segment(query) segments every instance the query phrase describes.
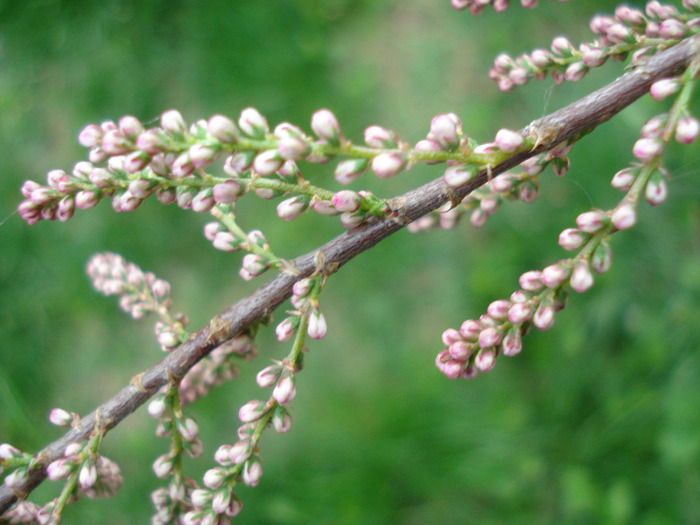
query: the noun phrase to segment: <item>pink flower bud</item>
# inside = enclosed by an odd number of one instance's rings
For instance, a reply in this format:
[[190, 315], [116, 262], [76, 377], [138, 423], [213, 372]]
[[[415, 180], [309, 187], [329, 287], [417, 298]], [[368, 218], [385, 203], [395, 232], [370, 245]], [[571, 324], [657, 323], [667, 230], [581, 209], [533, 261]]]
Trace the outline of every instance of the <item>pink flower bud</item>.
[[386, 179], [394, 176], [401, 171], [405, 163], [405, 160], [401, 154], [397, 153], [391, 153], [387, 152], [385, 153], [381, 153], [373, 158], [371, 162], [372, 169], [379, 178]]
[[495, 143], [502, 151], [510, 153], [517, 151], [524, 145], [524, 139], [520, 134], [514, 131], [506, 129], [502, 129], [497, 132], [495, 139]]
[[611, 182], [612, 186], [617, 189], [625, 192], [629, 190], [637, 177], [638, 171], [636, 168], [628, 167], [617, 172], [614, 176]]
[[599, 210], [593, 210], [579, 214], [576, 220], [577, 225], [580, 230], [586, 233], [595, 233], [605, 226], [609, 220], [606, 214]]
[[157, 477], [163, 479], [169, 475], [173, 468], [173, 463], [171, 457], [170, 459], [167, 454], [158, 457], [155, 461], [152, 466], [154, 472]]
[[554, 53], [560, 56], [565, 57], [570, 57], [574, 53], [575, 49], [573, 45], [564, 37], [556, 37], [552, 42], [551, 48]]
[[211, 147], [200, 144], [195, 144], [190, 147], [188, 152], [190, 161], [196, 169], [202, 168], [208, 165], [216, 159], [219, 153], [219, 152]]
[[68, 476], [72, 471], [74, 466], [71, 462], [64, 458], [61, 458], [49, 464], [47, 468], [46, 473], [47, 477], [52, 481], [58, 481]]
[[588, 67], [582, 62], [572, 62], [566, 69], [564, 75], [567, 81], [572, 82], [576, 82], [583, 78], [588, 71]]
[[238, 123], [240, 130], [245, 134], [250, 137], [259, 139], [264, 137], [269, 131], [268, 123], [266, 119], [256, 108], [248, 107], [241, 111]]
[[284, 319], [281, 323], [277, 325], [276, 330], [276, 334], [278, 341], [283, 342], [289, 340], [294, 333], [295, 333], [298, 326], [298, 317], [291, 316]]
[[459, 136], [461, 132], [461, 121], [454, 113], [442, 114], [437, 116], [432, 119], [428, 139], [433, 140], [447, 149], [451, 149], [459, 144]]
[[664, 148], [664, 144], [659, 138], [641, 138], [634, 143], [633, 150], [634, 156], [643, 161], [648, 161], [661, 154]]
[[476, 170], [475, 166], [459, 164], [457, 165], [450, 166], [444, 171], [443, 178], [446, 184], [452, 187], [457, 187], [464, 184], [473, 178], [476, 174]]
[[235, 181], [232, 180], [217, 184], [213, 187], [212, 194], [213, 198], [217, 203], [226, 204], [234, 202], [237, 198], [241, 190], [240, 184]]
[[78, 477], [78, 483], [82, 490], [88, 489], [94, 485], [97, 480], [97, 470], [95, 464], [85, 464], [80, 470]]
[[474, 320], [468, 319], [462, 323], [459, 332], [459, 334], [467, 341], [477, 342], [476, 341], [479, 335], [483, 328], [483, 327], [479, 322]]
[[660, 204], [665, 201], [668, 195], [668, 190], [666, 182], [662, 175], [656, 171], [648, 181], [645, 187], [645, 194], [644, 194], [646, 201], [653, 206]]
[[318, 137], [327, 141], [332, 144], [334, 144], [338, 142], [340, 138], [340, 126], [334, 114], [329, 109], [322, 109], [315, 112], [312, 116], [311, 123], [311, 127], [313, 131]]
[[596, 248], [591, 258], [591, 267], [596, 273], [601, 274], [605, 273], [610, 269], [612, 261], [612, 253], [608, 241], [602, 241]]
[[389, 149], [397, 147], [395, 134], [391, 131], [379, 126], [373, 125], [365, 129], [364, 134], [364, 139], [366, 144], [371, 147], [380, 149], [385, 148]]
[[286, 221], [291, 221], [295, 219], [308, 208], [308, 202], [304, 199], [300, 197], [292, 197], [281, 202], [277, 207], [277, 213], [278, 217]]
[[250, 456], [252, 452], [251, 446], [251, 442], [248, 440], [240, 440], [230, 447], [228, 456], [228, 460], [235, 465], [239, 465], [245, 462]]
[[512, 356], [516, 355], [520, 353], [522, 349], [522, 343], [521, 334], [519, 329], [513, 326], [506, 334], [503, 341], [502, 346], [503, 355], [508, 356]]
[[283, 159], [292, 160], [300, 160], [309, 150], [309, 146], [301, 137], [289, 136], [280, 139], [278, 143], [278, 150], [279, 154]]
[[296, 389], [294, 375], [290, 374], [282, 377], [273, 390], [272, 396], [279, 404], [283, 405], [292, 401], [296, 394]]
[[49, 421], [54, 425], [59, 426], [68, 426], [73, 420], [73, 415], [69, 412], [63, 409], [59, 408], [55, 408], [51, 410], [49, 417]]
[[502, 339], [503, 334], [498, 328], [494, 327], [488, 327], [483, 330], [479, 335], [478, 339], [478, 343], [481, 348], [493, 347], [499, 345]]
[[326, 335], [327, 330], [327, 326], [324, 315], [316, 310], [313, 310], [309, 316], [307, 332], [310, 338], [318, 340], [321, 339]]
[[577, 292], [582, 293], [588, 290], [593, 284], [593, 276], [590, 270], [588, 261], [580, 260], [575, 265], [571, 275], [570, 282], [571, 288]]
[[261, 417], [264, 411], [264, 404], [262, 401], [252, 400], [243, 405], [240, 409], [238, 415], [239, 419], [244, 423], [249, 423], [255, 421]]
[[270, 387], [277, 383], [282, 370], [281, 365], [277, 364], [273, 364], [275, 365], [270, 365], [259, 371], [256, 377], [256, 381], [258, 385], [262, 388]]
[[543, 301], [539, 306], [535, 313], [533, 318], [533, 322], [536, 327], [541, 330], [546, 330], [552, 327], [554, 323], [555, 310], [551, 303], [547, 301]]
[[691, 116], [687, 116], [680, 119], [676, 125], [675, 136], [676, 141], [683, 144], [691, 144], [696, 140], [700, 131], [700, 125], [697, 119]]
[[362, 201], [360, 195], [353, 191], [347, 190], [342, 190], [334, 195], [331, 201], [334, 207], [341, 212], [354, 212], [359, 208]]
[[227, 117], [220, 115], [214, 115], [209, 120], [207, 124], [207, 130], [210, 135], [222, 143], [232, 143], [236, 141], [237, 135], [237, 129], [234, 122]]
[[147, 409], [149, 414], [152, 418], [158, 419], [162, 418], [166, 412], [167, 406], [165, 402], [164, 396], [160, 395], [150, 402]]
[[508, 319], [512, 324], [516, 325], [521, 324], [527, 321], [532, 317], [533, 313], [533, 305], [529, 302], [520, 302], [512, 305], [508, 312]]
[[568, 228], [561, 232], [558, 241], [561, 247], [568, 251], [573, 251], [578, 249], [588, 240], [590, 236], [574, 228]]
[[628, 202], [624, 202], [614, 210], [610, 220], [618, 230], [622, 230], [630, 228], [636, 224], [637, 215], [636, 214], [636, 210], [632, 203]]
[[539, 271], [533, 270], [534, 271], [529, 271], [521, 275], [519, 279], [519, 283], [522, 289], [526, 291], [532, 292], [536, 292], [542, 289], [543, 285], [541, 281], [541, 275]]
[[337, 182], [344, 185], [347, 185], [351, 183], [365, 172], [369, 163], [366, 159], [347, 159], [338, 163], [335, 170], [334, 175]]
[[267, 176], [272, 174], [279, 170], [284, 162], [278, 150], [268, 150], [257, 155], [254, 160], [253, 167], [258, 174], [262, 176]]
[[452, 358], [458, 361], [466, 361], [470, 357], [473, 352], [474, 348], [474, 344], [463, 341], [458, 341], [448, 346], [448, 352]]
[[679, 91], [681, 85], [677, 78], [666, 78], [654, 82], [650, 88], [650, 94], [655, 101], [660, 101]]
[[[495, 319], [503, 320], [507, 317], [510, 306], [509, 301], [505, 300], [497, 300], [489, 304], [487, 310], [488, 314]], [[491, 344], [486, 346], [492, 346]]]
[[7, 443], [0, 443], [0, 459], [7, 460], [13, 459], [13, 458], [21, 456], [21, 451], [15, 447]]
[[291, 430], [292, 419], [287, 410], [280, 406], [277, 406], [273, 414], [272, 421], [273, 426], [276, 432], [281, 433], [285, 433]]
[[496, 356], [496, 351], [492, 348], [486, 348], [479, 351], [475, 359], [474, 363], [477, 369], [482, 372], [486, 372], [491, 370], [495, 366]]
[[186, 125], [184, 119], [180, 113], [176, 110], [168, 110], [162, 114], [160, 119], [161, 127], [165, 130], [172, 133], [183, 133], [186, 129]]
[[560, 264], [554, 264], [544, 268], [541, 273], [541, 279], [544, 285], [549, 288], [555, 288], [557, 287], [568, 278], [570, 272], [567, 266]]
[[203, 484], [207, 487], [211, 489], [215, 489], [219, 488], [222, 484], [226, 476], [224, 470], [218, 467], [215, 467], [206, 471], [203, 477]]
[[263, 472], [262, 464], [257, 458], [252, 458], [245, 463], [243, 471], [243, 480], [246, 485], [250, 487], [254, 487], [258, 485], [262, 476]]

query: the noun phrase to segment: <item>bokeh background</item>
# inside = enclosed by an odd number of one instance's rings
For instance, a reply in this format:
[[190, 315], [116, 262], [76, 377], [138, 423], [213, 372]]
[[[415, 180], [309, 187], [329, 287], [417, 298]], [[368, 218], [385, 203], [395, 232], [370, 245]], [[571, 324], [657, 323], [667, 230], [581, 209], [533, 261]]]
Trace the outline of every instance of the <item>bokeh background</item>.
[[[240, 523], [279, 524], [700, 523], [700, 164], [697, 146], [670, 148], [670, 199], [657, 209], [642, 205], [637, 228], [613, 238], [614, 266], [590, 291], [573, 297], [550, 331], [530, 334], [519, 357], [499, 359], [495, 370], [472, 381], [447, 381], [433, 366], [442, 330], [482, 313], [490, 301], [510, 295], [523, 271], [543, 267], [566, 255], [556, 244], [557, 234], [590, 206], [609, 208], [620, 195], [608, 185], [612, 174], [630, 161], [632, 146], [645, 119], [668, 108], [646, 97], [579, 143], [571, 155], [572, 169], [563, 180], [544, 173], [540, 198], [532, 205], [515, 203], [504, 208], [479, 231], [462, 222], [456, 229], [413, 236], [404, 230], [351, 262], [331, 279], [320, 301], [330, 326], [326, 340], [312, 343], [293, 406], [294, 426], [288, 435], [265, 434], [262, 444], [265, 472], [260, 487], [238, 489], [244, 505]], [[118, 310], [114, 300], [92, 292], [83, 265], [94, 252], [112, 250], [171, 282], [175, 307], [189, 316], [192, 330], [263, 282], [243, 283], [237, 276], [241, 255], [216, 252], [201, 234], [208, 217], [149, 202], [131, 214], [114, 214], [107, 201], [64, 224], [42, 222], [30, 228], [14, 213], [23, 179], [43, 180], [49, 168], [69, 169], [86, 155], [75, 139], [83, 125], [132, 113], [146, 122], [175, 107], [190, 121], [220, 112], [233, 117], [252, 104], [274, 124], [287, 119], [306, 128], [314, 109], [333, 108], [347, 136], [359, 141], [366, 126], [380, 123], [411, 143], [423, 138], [434, 115], [451, 110], [461, 116], [467, 133], [485, 142], [501, 127], [519, 128], [619, 76], [621, 64], [610, 64], [578, 83], [554, 88], [549, 80], [502, 95], [485, 76], [494, 56], [503, 50], [515, 54], [546, 46], [562, 32], [576, 43], [589, 37], [587, 22], [595, 12], [613, 9], [610, 2], [545, 3], [532, 12], [513, 6], [505, 16], [488, 12], [477, 18], [451, 10], [448, 0], [147, 1], [0, 1], [0, 440], [34, 452], [61, 433], [46, 420], [54, 405], [85, 413], [118, 391], [131, 377], [162, 357], [152, 337], [152, 320], [134, 322]], [[66, 509], [64, 523], [146, 523], [151, 513], [150, 492], [160, 485], [149, 465], [169, 444], [153, 435], [154, 422], [142, 408], [105, 438], [102, 452], [122, 465], [125, 485], [114, 500], [81, 502]], [[288, 352], [270, 330], [261, 334], [259, 358], [242, 366], [240, 377], [188, 409], [201, 425], [206, 458], [186, 465], [195, 478], [212, 465], [216, 446], [235, 441], [238, 406], [263, 395], [253, 381], [256, 371]], [[263, 228], [279, 256], [293, 258], [343, 231], [337, 220], [307, 215], [288, 225], [275, 217], [273, 203], [251, 199], [238, 208], [243, 228]], [[388, 182], [369, 177], [356, 184], [387, 198], [441, 175], [439, 167], [419, 167]], [[320, 185], [333, 186], [332, 167], [302, 166], [303, 173]], [[59, 493], [60, 486], [47, 482], [31, 497], [41, 504]]]

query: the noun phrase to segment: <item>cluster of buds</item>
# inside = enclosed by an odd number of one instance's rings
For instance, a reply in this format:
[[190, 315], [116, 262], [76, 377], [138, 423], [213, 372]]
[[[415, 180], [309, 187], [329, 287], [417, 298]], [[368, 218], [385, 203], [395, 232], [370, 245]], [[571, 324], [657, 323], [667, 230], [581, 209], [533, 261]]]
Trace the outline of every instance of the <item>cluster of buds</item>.
[[187, 373], [180, 383], [180, 398], [183, 405], [193, 402], [209, 393], [213, 388], [237, 377], [238, 373], [238, 364], [241, 360], [250, 361], [256, 356], [257, 350], [253, 337], [247, 333], [242, 333], [213, 350], [209, 355], [196, 363]]
[[[485, 224], [489, 216], [496, 212], [504, 202], [516, 200], [529, 203], [534, 201], [539, 196], [539, 175], [547, 166], [551, 166], [553, 172], [558, 176], [563, 176], [570, 167], [568, 154], [573, 146], [565, 144], [560, 144], [545, 154], [528, 159], [521, 164], [523, 171], [518, 173], [514, 172], [503, 173], [472, 192], [456, 207], [450, 201], [437, 210], [420, 218], [409, 224], [408, 230], [415, 233], [435, 228], [450, 229], [454, 227], [462, 215], [469, 214], [470, 223], [475, 227], [480, 227]], [[500, 130], [494, 142], [477, 146], [473, 151], [478, 152], [487, 149], [517, 149], [523, 146], [522, 136], [509, 130]], [[474, 177], [477, 171], [476, 166], [456, 164], [447, 168], [443, 176], [446, 183], [451, 186], [459, 186]]]
[[[445, 348], [436, 356], [436, 366], [449, 378], [473, 378], [480, 372], [491, 370], [498, 355], [514, 356], [522, 351], [522, 336], [533, 326], [541, 330], [549, 329], [553, 325], [556, 313], [565, 307], [570, 289], [580, 293], [587, 291], [594, 283], [594, 273], [602, 274], [608, 271], [612, 262], [612, 253], [608, 239], [613, 233], [633, 227], [637, 221], [637, 207], [642, 195], [646, 201], [655, 206], [663, 202], [667, 197], [666, 172], [661, 163], [661, 157], [673, 135], [679, 143], [690, 143], [696, 140], [700, 129], [697, 120], [686, 112], [687, 98], [679, 96], [670, 113], [654, 117], [643, 126], [640, 139], [633, 145], [633, 154], [640, 162], [618, 171], [610, 182], [614, 188], [624, 191], [625, 195], [615, 208], [606, 211], [595, 209], [580, 214], [576, 219], [576, 228], [566, 228], [559, 236], [559, 245], [567, 251], [579, 251], [574, 257], [562, 260], [543, 269], [526, 272], [518, 279], [521, 289], [513, 293], [509, 299], [493, 301], [479, 319], [467, 319], [458, 329], [450, 328], [443, 332], [442, 339]], [[691, 90], [693, 83], [687, 81], [695, 74], [689, 70], [681, 77], [670, 81], [679, 84], [681, 90]], [[666, 88], [667, 80], [660, 80], [651, 87], [652, 96], [663, 98], [658, 94]], [[555, 148], [566, 154], [567, 149]]]
[[[472, 15], [478, 15], [482, 13], [486, 6], [491, 5], [496, 13], [500, 13], [505, 11], [509, 7], [510, 0], [451, 0], [451, 4], [454, 9], [461, 10], [468, 9]], [[538, 0], [520, 0], [521, 6], [526, 9], [534, 9], [538, 4]], [[561, 2], [565, 2], [569, 0], [557, 0]]]
[[530, 78], [543, 79], [550, 72], [557, 85], [565, 81], [577, 82], [593, 68], [601, 66], [609, 58], [624, 60], [631, 52], [631, 64], [636, 64], [659, 49], [658, 40], [664, 40], [671, 44], [695, 33], [700, 25], [700, 17], [695, 16], [700, 10], [700, 3], [696, 0], [683, 0], [683, 6], [691, 14], [681, 14], [673, 5], [665, 5], [655, 0], [649, 2], [643, 11], [624, 5], [617, 8], [613, 16], [596, 16], [591, 20], [590, 28], [597, 37], [591, 42], [583, 43], [577, 48], [563, 36], [553, 39], [550, 49], [537, 49], [530, 53], [513, 58], [504, 53], [497, 57], [489, 74], [490, 78], [496, 82], [500, 90], [506, 92], [526, 83]]
[[141, 319], [149, 313], [156, 313], [160, 319], [156, 324], [155, 328], [157, 339], [163, 350], [168, 351], [179, 345], [184, 334], [184, 327], [187, 323], [187, 318], [182, 314], [171, 315], [170, 285], [167, 281], [157, 278], [152, 272], [143, 272], [137, 265], [127, 262], [122, 256], [107, 252], [94, 255], [87, 263], [87, 273], [90, 278], [95, 289], [107, 296], [112, 295], [119, 295], [119, 307], [135, 319]]
[[321, 339], [326, 335], [327, 327], [324, 315], [318, 309], [318, 298], [319, 289], [316, 285], [319, 279], [311, 278], [306, 278], [298, 281], [294, 284], [291, 302], [295, 309], [290, 315], [277, 325], [276, 330], [277, 339], [282, 342], [287, 341], [295, 334], [300, 326], [305, 325], [307, 334], [312, 338], [317, 340]]
[[68, 444], [64, 453], [64, 457], [54, 461], [47, 466], [47, 477], [54, 482], [73, 476], [77, 476], [77, 491], [73, 496], [76, 500], [82, 493], [91, 499], [99, 497], [112, 497], [121, 487], [123, 480], [118, 465], [112, 461], [102, 456], [92, 453], [88, 446], [89, 442], [75, 443]]

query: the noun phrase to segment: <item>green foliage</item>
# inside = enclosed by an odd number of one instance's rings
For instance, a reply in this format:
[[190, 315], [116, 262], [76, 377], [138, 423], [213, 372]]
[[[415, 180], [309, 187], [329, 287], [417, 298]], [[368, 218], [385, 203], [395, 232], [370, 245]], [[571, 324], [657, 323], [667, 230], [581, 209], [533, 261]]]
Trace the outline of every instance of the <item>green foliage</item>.
[[[700, 419], [697, 408], [700, 380], [700, 217], [697, 150], [687, 147], [672, 159], [669, 201], [655, 210], [645, 205], [635, 229], [613, 237], [614, 267], [585, 295], [574, 294], [552, 330], [527, 336], [521, 356], [499, 359], [495, 370], [472, 381], [449, 382], [433, 366], [441, 331], [483, 311], [490, 301], [510, 295], [521, 272], [542, 267], [562, 257], [556, 235], [591, 205], [604, 207], [617, 197], [608, 180], [629, 161], [640, 125], [662, 105], [645, 99], [577, 144], [571, 155], [572, 169], [563, 180], [543, 174], [541, 198], [533, 204], [506, 206], [479, 232], [464, 223], [452, 231], [413, 235], [402, 231], [352, 262], [330, 281], [320, 301], [329, 323], [329, 337], [312, 345], [298, 388], [291, 434], [263, 436], [264, 478], [257, 489], [241, 489], [244, 523], [700, 523]], [[423, 137], [434, 114], [451, 110], [463, 118], [465, 132], [485, 141], [501, 126], [517, 128], [611, 80], [620, 72], [611, 64], [577, 84], [551, 89], [549, 80], [504, 96], [485, 76], [493, 57], [503, 49], [515, 54], [546, 46], [556, 34], [587, 38], [586, 22], [603, 2], [545, 3], [532, 13], [515, 7], [499, 18], [492, 11], [477, 19], [451, 10], [447, 0], [368, 1], [106, 2], [0, 2], [0, 222], [0, 440], [33, 452], [60, 433], [45, 420], [54, 405], [84, 413], [119, 390], [131, 376], [161, 358], [148, 321], [133, 322], [91, 289], [82, 269], [90, 254], [113, 250], [172, 283], [175, 308], [188, 314], [194, 329], [257, 285], [238, 280], [239, 256], [214, 251], [200, 233], [207, 217], [150, 202], [132, 214], [114, 214], [106, 202], [63, 225], [44, 222], [30, 228], [13, 214], [23, 179], [40, 179], [49, 168], [69, 168], [84, 153], [74, 138], [85, 123], [132, 114], [146, 121], [175, 106], [190, 120], [221, 113], [235, 117], [244, 106], [257, 105], [274, 124], [285, 119], [307, 128], [313, 110], [332, 107], [349, 137], [356, 140], [370, 123], [394, 128], [408, 142]], [[140, 523], [150, 516], [149, 492], [159, 485], [148, 466], [163, 450], [143, 409], [106, 437], [103, 452], [122, 466], [125, 486], [113, 501], [83, 501], [66, 509], [66, 523]], [[258, 394], [253, 373], [286, 352], [270, 331], [260, 338], [260, 357], [241, 369], [241, 377], [195, 405], [208, 458], [220, 443], [234, 441], [237, 407]], [[261, 227], [279, 255], [294, 258], [342, 231], [337, 221], [307, 215], [290, 224], [278, 220], [269, 202], [254, 210], [248, 201], [239, 208], [244, 228]], [[440, 175], [442, 168], [421, 167], [387, 182], [365, 179], [375, 194], [388, 197]], [[301, 167], [308, 176], [330, 181], [330, 169]], [[37, 495], [55, 497], [48, 481]], [[194, 475], [212, 465], [192, 462]]]

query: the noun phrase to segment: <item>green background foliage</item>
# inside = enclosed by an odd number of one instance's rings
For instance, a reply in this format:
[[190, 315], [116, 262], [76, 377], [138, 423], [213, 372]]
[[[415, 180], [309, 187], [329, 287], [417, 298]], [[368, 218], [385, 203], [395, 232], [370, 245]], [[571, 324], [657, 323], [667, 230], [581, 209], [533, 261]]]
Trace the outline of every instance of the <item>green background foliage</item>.
[[[613, 173], [631, 161], [631, 148], [644, 121], [668, 106], [646, 97], [579, 143], [571, 155], [572, 169], [563, 180], [544, 173], [540, 197], [534, 204], [508, 204], [479, 231], [462, 222], [455, 230], [416, 235], [403, 231], [352, 261], [330, 280], [320, 302], [329, 324], [327, 340], [311, 343], [293, 409], [294, 425], [290, 435], [265, 434], [262, 443], [265, 473], [259, 488], [241, 487], [242, 523], [484, 524], [493, 523], [700, 523], [700, 322], [700, 217], [697, 146], [670, 148], [670, 199], [657, 209], [642, 205], [637, 228], [613, 237], [614, 267], [583, 295], [574, 294], [550, 331], [530, 333], [521, 356], [499, 359], [494, 370], [471, 381], [448, 381], [433, 367], [442, 330], [482, 313], [490, 301], [511, 294], [521, 273], [566, 257], [555, 239], [583, 210], [613, 206], [620, 194], [608, 185]], [[69, 169], [86, 154], [75, 139], [85, 124], [132, 114], [149, 122], [166, 109], [179, 108], [189, 121], [221, 113], [236, 117], [242, 108], [255, 105], [273, 125], [286, 119], [307, 129], [312, 111], [325, 106], [335, 111], [348, 138], [360, 141], [364, 127], [380, 123], [411, 143], [425, 136], [432, 116], [449, 110], [461, 115], [466, 133], [483, 142], [491, 139], [499, 127], [519, 128], [620, 75], [620, 64], [609, 64], [578, 83], [553, 88], [551, 80], [530, 84], [510, 94], [500, 94], [485, 74], [498, 51], [517, 54], [548, 45], [561, 32], [576, 43], [590, 36], [586, 23], [596, 11], [611, 9], [609, 2], [545, 3], [532, 12], [513, 6], [504, 16], [488, 12], [478, 18], [451, 10], [448, 0], [150, 1], [0, 1], [0, 440], [33, 452], [61, 434], [45, 418], [54, 405], [85, 414], [125, 385], [130, 377], [160, 359], [150, 320], [134, 322], [92, 290], [82, 270], [91, 253], [113, 250], [172, 283], [175, 308], [188, 314], [193, 331], [268, 278], [245, 284], [237, 276], [241, 255], [216, 252], [200, 233], [209, 218], [149, 201], [134, 213], [115, 214], [107, 201], [64, 224], [42, 223], [29, 227], [12, 211], [20, 201], [19, 187], [24, 179], [42, 180], [49, 168]], [[122, 466], [125, 486], [112, 501], [83, 501], [66, 509], [65, 523], [144, 523], [151, 514], [150, 492], [160, 485], [149, 465], [168, 445], [153, 435], [155, 423], [142, 408], [106, 437], [101, 451]], [[253, 382], [256, 371], [288, 352], [269, 329], [259, 337], [260, 357], [242, 367], [240, 377], [190, 408], [201, 426], [206, 458], [186, 465], [195, 477], [211, 466], [217, 445], [235, 442], [237, 408], [248, 399], [266, 396]], [[278, 255], [292, 259], [343, 231], [336, 219], [307, 215], [288, 225], [274, 216], [274, 204], [252, 198], [238, 207], [243, 228], [263, 228]], [[369, 176], [357, 184], [388, 198], [441, 175], [441, 166], [419, 167], [388, 182]], [[300, 166], [313, 183], [334, 187], [331, 166]], [[42, 504], [59, 493], [56, 484], [46, 483], [31, 497]]]

